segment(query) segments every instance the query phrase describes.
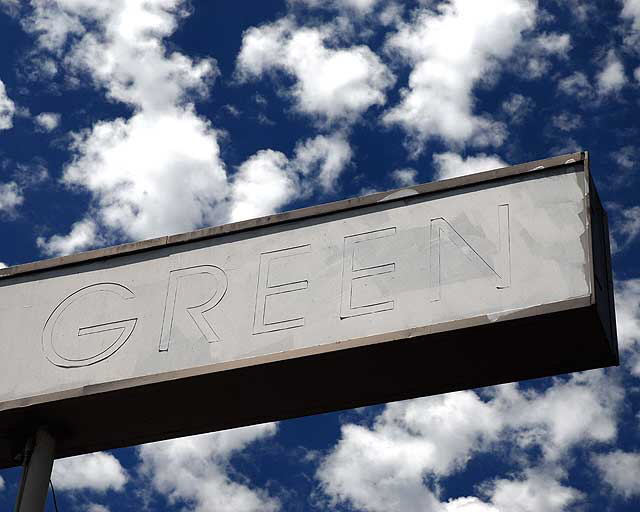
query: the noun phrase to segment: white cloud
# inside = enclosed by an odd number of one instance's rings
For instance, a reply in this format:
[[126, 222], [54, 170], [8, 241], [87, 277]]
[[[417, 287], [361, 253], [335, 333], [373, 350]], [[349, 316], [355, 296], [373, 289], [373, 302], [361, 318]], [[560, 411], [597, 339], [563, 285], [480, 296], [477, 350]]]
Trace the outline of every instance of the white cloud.
[[626, 84], [628, 80], [625, 74], [624, 67], [622, 62], [612, 49], [608, 53], [606, 58], [603, 62], [602, 69], [597, 73], [596, 78], [598, 92], [602, 95], [608, 95], [620, 91], [622, 87]]
[[44, 254], [50, 256], [62, 256], [88, 249], [97, 245], [102, 241], [98, 232], [98, 228], [96, 224], [93, 220], [87, 218], [74, 223], [69, 234], [64, 236], [58, 235], [54, 235], [48, 239], [39, 236], [36, 241], [37, 245]]
[[500, 511], [517, 512], [562, 512], [568, 510], [570, 506], [575, 505], [584, 497], [582, 493], [574, 488], [563, 486], [554, 478], [542, 472], [534, 470], [527, 470], [523, 479], [516, 479], [512, 480], [502, 479], [495, 481], [492, 485], [491, 500]]
[[160, 113], [138, 112], [130, 118], [98, 123], [91, 129], [77, 135], [73, 146], [77, 155], [64, 172], [64, 182], [71, 186], [79, 185], [93, 192], [99, 211], [99, 221], [110, 230], [123, 233], [130, 238], [139, 239], [184, 231], [206, 224], [215, 224], [225, 220], [226, 212], [224, 202], [227, 192], [227, 181], [225, 169], [220, 159], [216, 134], [207, 121], [199, 117], [191, 110], [176, 109]]
[[289, 0], [289, 3], [295, 5], [304, 5], [311, 8], [330, 8], [344, 10], [348, 11], [349, 13], [364, 14], [370, 13], [375, 7], [378, 4], [379, 0]]
[[573, 96], [581, 99], [590, 98], [593, 94], [593, 89], [586, 75], [582, 72], [577, 71], [566, 77], [558, 81], [558, 90], [563, 93], [569, 96]]
[[563, 131], [568, 132], [576, 130], [582, 126], [582, 117], [577, 113], [562, 112], [552, 116], [551, 121], [552, 125], [557, 128]]
[[627, 249], [640, 235], [640, 207], [637, 206], [628, 208], [623, 208], [615, 204], [609, 205], [611, 211], [614, 215], [610, 233], [611, 249], [612, 253], [616, 253]]
[[486, 503], [475, 497], [463, 497], [451, 500], [444, 504], [443, 512], [501, 512], [500, 510]]
[[621, 12], [621, 16], [631, 19], [636, 29], [640, 30], [640, 0], [623, 0], [623, 8]]
[[262, 150], [251, 157], [241, 165], [234, 178], [231, 195], [233, 205], [231, 209], [230, 220], [234, 222], [267, 215], [279, 209], [299, 193], [299, 185], [297, 176], [290, 166], [287, 158], [283, 153], [270, 150]]
[[34, 158], [31, 162], [25, 163], [16, 163], [14, 172], [13, 173], [15, 181], [19, 184], [20, 187], [32, 187], [40, 184], [49, 179], [49, 172], [45, 165], [46, 162], [40, 158]]
[[15, 16], [18, 14], [20, 5], [20, 0], [0, 0], [0, 9], [3, 9], [7, 14], [11, 16]]
[[5, 212], [10, 214], [14, 212], [17, 206], [21, 205], [24, 201], [24, 197], [20, 188], [15, 182], [9, 182], [5, 183], [0, 183], [0, 213]]
[[[454, 474], [463, 469], [474, 455], [495, 450], [498, 443], [512, 442], [512, 463], [529, 465], [529, 454], [538, 451], [542, 454], [542, 465], [536, 470], [526, 469], [515, 480], [498, 480], [482, 486], [490, 488], [491, 504], [500, 510], [527, 511], [559, 510], [580, 498], [580, 492], [561, 485], [562, 472], [541, 469], [554, 467], [579, 443], [590, 445], [597, 442], [611, 442], [616, 436], [616, 415], [623, 396], [622, 389], [601, 371], [573, 375], [566, 379], [557, 379], [544, 391], [525, 390], [516, 384], [503, 385], [492, 389], [484, 400], [472, 391], [467, 391], [390, 404], [375, 418], [372, 428], [348, 423], [342, 426], [340, 440], [322, 462], [316, 475], [332, 503], [349, 503], [355, 508], [371, 511], [406, 510], [441, 510], [445, 508], [427, 482]], [[490, 506], [470, 496], [462, 500], [449, 502], [445, 510], [483, 510], [491, 510]]]
[[4, 130], [9, 129], [13, 127], [13, 116], [16, 110], [15, 103], [7, 96], [6, 89], [4, 83], [0, 79], [0, 130]]
[[571, 13], [577, 19], [569, 21], [577, 21], [584, 23], [588, 21], [598, 14], [598, 8], [596, 4], [591, 2], [591, 0], [560, 0], [556, 2], [560, 5], [566, 6], [567, 11]]
[[617, 450], [609, 453], [594, 455], [593, 460], [603, 479], [613, 490], [616, 493], [627, 499], [640, 494], [640, 480], [637, 475], [640, 475], [640, 453], [629, 453]]
[[618, 150], [610, 154], [611, 155], [616, 164], [624, 170], [622, 171], [629, 171], [636, 166], [637, 152], [635, 146], [623, 146]]
[[623, 391], [618, 384], [609, 380], [603, 371], [593, 371], [584, 373], [572, 374], [567, 381], [555, 380], [553, 385], [543, 393], [535, 393], [519, 394], [516, 385], [498, 386], [496, 398], [507, 421], [515, 430], [514, 435], [516, 442], [522, 447], [539, 446], [547, 461], [557, 461], [573, 446], [579, 443], [609, 442], [615, 439], [617, 434], [617, 426], [616, 415], [623, 396]]
[[352, 152], [349, 144], [343, 134], [337, 133], [330, 136], [321, 135], [300, 142], [296, 145], [294, 157], [290, 159], [283, 153], [271, 150], [261, 150], [246, 160], [239, 168], [233, 179], [230, 196], [231, 209], [230, 218], [232, 222], [268, 215], [280, 209], [290, 201], [307, 197], [317, 188], [326, 193], [334, 191], [339, 176], [352, 157]]
[[138, 451], [141, 462], [140, 473], [150, 480], [155, 491], [167, 497], [170, 504], [178, 502], [188, 502], [188, 508], [183, 509], [195, 512], [215, 511], [220, 512], [272, 512], [280, 509], [279, 502], [261, 489], [250, 488], [245, 479], [243, 484], [229, 478], [230, 458], [253, 443], [273, 436], [276, 431], [276, 424], [265, 424], [251, 427], [160, 442], [139, 447]]
[[633, 374], [640, 377], [640, 279], [629, 279], [627, 280], [618, 280], [615, 284], [615, 296], [616, 320], [618, 339], [620, 350], [627, 352], [626, 364], [630, 366]]
[[128, 480], [128, 475], [117, 459], [112, 455], [102, 452], [95, 453], [62, 459], [55, 460], [52, 476], [52, 481], [57, 489], [68, 491], [78, 491], [89, 490], [97, 492], [105, 492], [109, 490], [122, 491]]
[[50, 132], [56, 129], [60, 123], [61, 115], [57, 113], [47, 112], [43, 112], [36, 116], [34, 119], [37, 124], [41, 129], [45, 131]]
[[480, 146], [501, 144], [506, 135], [504, 126], [496, 122], [488, 115], [474, 113], [473, 88], [498, 70], [500, 62], [508, 58], [520, 41], [522, 32], [532, 27], [535, 19], [535, 5], [527, 0], [492, 0], [488, 2], [478, 2], [467, 0], [451, 0], [435, 7], [437, 14], [429, 8], [423, 8], [410, 24], [404, 24], [387, 41], [387, 51], [398, 54], [413, 66], [407, 88], [403, 89], [401, 102], [384, 114], [383, 121], [389, 125], [397, 124], [403, 128], [410, 137], [409, 146], [414, 155], [420, 153], [424, 142], [433, 137], [442, 138], [446, 143], [459, 146], [468, 143]]
[[7, 265], [5, 263], [1, 262], [0, 263], [0, 268], [7, 268]]
[[534, 101], [529, 97], [524, 96], [521, 94], [514, 93], [506, 100], [502, 104], [503, 111], [509, 116], [512, 123], [519, 125], [532, 110], [534, 106]]
[[392, 179], [397, 186], [402, 187], [409, 187], [417, 184], [416, 177], [417, 179], [417, 171], [412, 168], [403, 168], [394, 170], [391, 175]]
[[541, 52], [552, 55], [558, 55], [562, 57], [568, 57], [567, 53], [571, 50], [572, 44], [570, 35], [566, 33], [562, 34], [556, 33], [542, 33], [534, 38], [534, 46]]
[[110, 512], [110, 509], [105, 506], [101, 504], [93, 503], [89, 503], [86, 508], [86, 512]]
[[640, 0], [622, 0], [623, 6], [621, 13], [621, 17], [630, 21], [631, 25], [625, 37], [625, 42], [628, 46], [633, 47], [636, 45], [640, 36]]
[[50, 2], [46, 0], [33, 0], [32, 5], [34, 10], [32, 15], [22, 20], [23, 28], [37, 35], [38, 45], [52, 52], [59, 54], [70, 36], [83, 34], [86, 30], [79, 18], [80, 7], [85, 9], [91, 4], [91, 0], [76, 2], [75, 7], [72, 1], [63, 0], [59, 2]]
[[218, 134], [207, 121], [196, 114], [192, 100], [206, 95], [217, 70], [212, 59], [193, 60], [183, 54], [166, 50], [162, 40], [176, 30], [180, 17], [186, 14], [183, 0], [156, 0], [141, 2], [100, 2], [96, 0], [62, 0], [56, 3], [36, 0], [34, 13], [24, 22], [28, 29], [38, 34], [41, 48], [61, 54], [68, 72], [78, 75], [88, 74], [97, 87], [103, 88], [110, 99], [130, 105], [135, 111], [130, 118], [99, 122], [89, 129], [76, 133], [71, 147], [75, 156], [64, 170], [63, 181], [71, 187], [82, 187], [93, 194], [92, 215], [98, 226], [97, 232], [107, 231], [109, 238], [121, 237], [139, 239], [193, 229], [204, 224], [216, 224], [226, 220], [228, 185], [225, 169], [219, 155]]
[[276, 22], [248, 29], [243, 35], [242, 47], [237, 59], [236, 74], [243, 81], [261, 77], [265, 73], [280, 70], [294, 77], [296, 81], [291, 92], [297, 110], [326, 122], [353, 122], [371, 106], [385, 104], [385, 91], [394, 81], [393, 75], [376, 55], [366, 46], [354, 46], [347, 48], [332, 48], [328, 44], [334, 36], [332, 28], [327, 25], [318, 28], [300, 27], [290, 18], [284, 18]]
[[296, 145], [294, 167], [304, 176], [317, 175], [316, 182], [325, 193], [332, 192], [340, 175], [352, 157], [352, 149], [343, 134], [337, 133], [330, 136], [319, 135]]
[[559, 155], [572, 153], [581, 151], [582, 149], [581, 144], [572, 137], [565, 137], [560, 139], [558, 144], [555, 145], [549, 150], [550, 154]]
[[439, 180], [451, 178], [504, 167], [508, 165], [498, 155], [487, 155], [483, 153], [465, 158], [455, 153], [448, 152], [433, 155], [433, 161], [436, 172], [435, 179]]
[[[0, 491], [3, 491], [5, 487], [5, 483], [3, 478], [4, 477], [0, 476]], [[0, 262], [0, 268], [2, 268], [1, 264]]]
[[571, 42], [571, 38], [569, 34], [548, 33], [544, 32], [529, 40], [523, 41], [519, 48], [520, 55], [517, 58], [518, 66], [520, 75], [530, 79], [538, 79], [551, 70], [551, 58], [567, 59], [572, 46]]

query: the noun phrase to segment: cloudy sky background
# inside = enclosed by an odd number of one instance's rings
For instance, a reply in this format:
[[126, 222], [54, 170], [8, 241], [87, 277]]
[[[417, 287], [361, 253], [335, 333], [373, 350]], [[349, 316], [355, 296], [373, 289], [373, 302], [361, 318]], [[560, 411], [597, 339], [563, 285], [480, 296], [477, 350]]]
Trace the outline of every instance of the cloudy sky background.
[[[590, 150], [592, 170], [611, 219], [621, 367], [353, 410], [56, 461], [53, 478], [61, 510], [96, 512], [139, 510], [186, 511], [348, 511], [529, 512], [636, 510], [640, 507], [640, 163], [640, 0], [460, 0], [403, 2], [379, 0], [197, 1], [175, 0], [0, 0], [0, 265], [9, 265], [269, 214], [274, 212], [581, 150]], [[17, 489], [19, 470], [0, 471], [0, 509], [11, 509]]]

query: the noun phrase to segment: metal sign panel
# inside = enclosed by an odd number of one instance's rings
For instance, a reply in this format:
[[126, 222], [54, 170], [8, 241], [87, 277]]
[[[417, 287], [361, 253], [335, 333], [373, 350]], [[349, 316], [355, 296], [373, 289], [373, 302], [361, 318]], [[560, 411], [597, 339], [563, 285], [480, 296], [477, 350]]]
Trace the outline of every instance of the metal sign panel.
[[577, 154], [209, 229], [0, 270], [0, 467], [10, 466], [25, 437], [43, 423], [56, 433], [60, 456], [270, 420], [618, 363], [606, 219], [589, 177], [586, 155]]

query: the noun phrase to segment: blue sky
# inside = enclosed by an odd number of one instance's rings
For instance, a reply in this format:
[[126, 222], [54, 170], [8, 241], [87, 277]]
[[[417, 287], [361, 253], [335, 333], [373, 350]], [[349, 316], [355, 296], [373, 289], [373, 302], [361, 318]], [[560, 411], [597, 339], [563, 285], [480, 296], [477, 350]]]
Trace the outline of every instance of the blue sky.
[[[581, 150], [590, 150], [592, 171], [610, 216], [621, 363], [619, 367], [293, 420], [57, 461], [53, 477], [61, 510], [96, 512], [138, 510], [197, 511], [396, 511], [494, 512], [638, 510], [640, 503], [640, 197], [639, 160], [640, 0], [492, 0], [400, 1], [370, 0], [206, 1], [166, 0], [0, 0], [0, 263], [8, 265], [264, 215], [270, 213]], [[17, 489], [19, 469], [0, 471], [0, 509], [11, 509]]]

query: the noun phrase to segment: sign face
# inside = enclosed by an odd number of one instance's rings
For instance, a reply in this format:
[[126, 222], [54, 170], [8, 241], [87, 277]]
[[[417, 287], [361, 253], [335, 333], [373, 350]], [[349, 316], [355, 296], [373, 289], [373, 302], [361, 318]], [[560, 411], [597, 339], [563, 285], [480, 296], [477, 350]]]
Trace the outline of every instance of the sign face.
[[[238, 425], [617, 363], [606, 219], [593, 189], [582, 153], [560, 158], [191, 233], [1, 270], [0, 289], [0, 466], [10, 466], [26, 432], [44, 423], [56, 432], [61, 456]], [[531, 350], [543, 352], [536, 358], [525, 355]]]

